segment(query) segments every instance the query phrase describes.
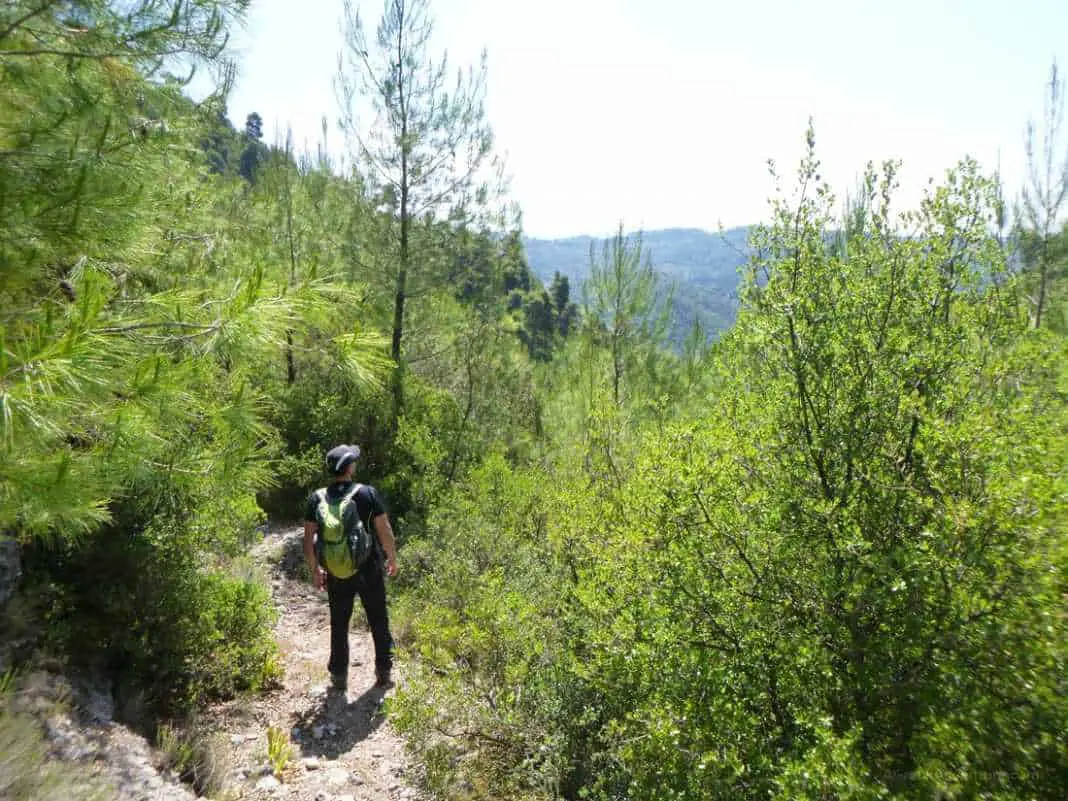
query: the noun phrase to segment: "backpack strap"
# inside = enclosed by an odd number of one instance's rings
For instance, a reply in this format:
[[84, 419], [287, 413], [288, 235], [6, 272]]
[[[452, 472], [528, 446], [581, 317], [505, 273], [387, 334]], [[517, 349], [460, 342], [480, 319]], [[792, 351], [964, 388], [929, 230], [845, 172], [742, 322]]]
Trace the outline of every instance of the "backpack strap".
[[327, 488], [323, 487], [316, 490], [314, 494], [317, 501], [316, 512], [318, 525], [319, 529], [315, 537], [314, 546], [317, 562], [320, 567], [324, 567], [323, 552], [324, 543], [322, 530], [323, 520], [323, 508], [327, 502], [326, 498]]
[[314, 494], [317, 500], [317, 509], [321, 509], [323, 505], [327, 503], [327, 488], [323, 487], [316, 490]]
[[[370, 516], [365, 522], [361, 517], [360, 519], [371, 538], [373, 543], [377, 543], [377, 536], [371, 523]], [[364, 488], [365, 485], [357, 483], [352, 492], [348, 497], [354, 499], [359, 490]]]
[[[315, 496], [320, 507], [328, 502], [327, 496], [328, 488], [324, 487], [316, 490], [315, 492]], [[358, 492], [364, 485], [357, 483], [342, 499], [342, 503], [353, 500]]]
[[[347, 493], [342, 502], [355, 502], [356, 496], [358, 493], [365, 485], [360, 483], [356, 483], [349, 493]], [[357, 518], [364, 527], [368, 534], [372, 534], [372, 533], [369, 523], [371, 521], [364, 522], [362, 518], [359, 516], [358, 507], [357, 505]]]
[[362, 489], [364, 485], [359, 483], [355, 483], [354, 487], [346, 495], [343, 500], [346, 501], [350, 501], [354, 500], [356, 496], [360, 489]]

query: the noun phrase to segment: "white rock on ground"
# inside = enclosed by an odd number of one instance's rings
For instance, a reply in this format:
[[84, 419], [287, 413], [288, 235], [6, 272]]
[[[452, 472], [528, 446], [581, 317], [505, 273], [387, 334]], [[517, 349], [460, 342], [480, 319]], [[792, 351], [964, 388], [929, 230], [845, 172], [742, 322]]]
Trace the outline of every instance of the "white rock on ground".
[[257, 782], [256, 787], [259, 790], [264, 790], [270, 792], [274, 792], [281, 788], [281, 782], [273, 776], [264, 776]]
[[348, 771], [343, 768], [332, 768], [326, 772], [325, 780], [332, 786], [339, 786], [348, 783], [350, 777]]

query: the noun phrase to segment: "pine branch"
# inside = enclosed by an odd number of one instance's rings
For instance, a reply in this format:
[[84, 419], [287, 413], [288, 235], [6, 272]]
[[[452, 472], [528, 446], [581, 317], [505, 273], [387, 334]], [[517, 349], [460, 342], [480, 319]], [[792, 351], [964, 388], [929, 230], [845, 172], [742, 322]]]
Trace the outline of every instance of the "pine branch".
[[57, 4], [59, 0], [47, 0], [44, 4], [35, 9], [31, 10], [18, 19], [13, 22], [0, 33], [0, 40], [7, 38], [19, 28], [30, 20], [46, 11], [51, 7]]
[[132, 324], [124, 326], [117, 326], [93, 329], [91, 333], [96, 334], [119, 334], [154, 328], [192, 330], [207, 333], [218, 330], [219, 326], [217, 322], [209, 325], [189, 323], [174, 321], [164, 321], [160, 322], [148, 322]]
[[170, 49], [142, 54], [132, 53], [128, 50], [122, 50], [87, 52], [49, 48], [40, 48], [24, 50], [0, 50], [0, 58], [19, 57], [32, 57], [48, 55], [67, 58], [88, 60], [93, 59], [116, 58], [128, 58], [132, 56], [159, 58], [187, 53], [189, 48], [179, 45]]

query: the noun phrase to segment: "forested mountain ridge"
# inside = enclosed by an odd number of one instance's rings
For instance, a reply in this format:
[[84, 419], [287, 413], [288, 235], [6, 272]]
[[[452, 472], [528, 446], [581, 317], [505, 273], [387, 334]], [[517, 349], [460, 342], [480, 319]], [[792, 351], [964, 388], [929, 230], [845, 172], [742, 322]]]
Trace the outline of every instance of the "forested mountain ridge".
[[[223, 69], [227, 32], [248, 6], [244, 0], [13, 0], [0, 7], [0, 431], [0, 558], [0, 659], [0, 797], [87, 800], [86, 764], [41, 769], [54, 711], [18, 703], [36, 671], [95, 676], [116, 718], [148, 734], [198, 792], [301, 795], [218, 770], [195, 725], [206, 708], [284, 689], [287, 668], [326, 680], [326, 664], [280, 657], [275, 608], [254, 551], [266, 522], [297, 520], [309, 491], [325, 483], [323, 455], [335, 443], [359, 443], [358, 478], [379, 488], [398, 532], [400, 574], [388, 589], [403, 678], [386, 711], [406, 742], [422, 792], [439, 801], [928, 801], [1061, 801], [1068, 778], [1068, 507], [1068, 229], [1063, 225], [1068, 169], [1059, 74], [1052, 71], [1047, 116], [1032, 127], [1028, 156], [1054, 166], [1032, 170], [1015, 208], [997, 176], [963, 158], [911, 209], [896, 208], [897, 163], [870, 166], [845, 204], [822, 178], [814, 129], [796, 177], [770, 176], [769, 218], [745, 231], [751, 258], [728, 269], [713, 234], [679, 231], [610, 238], [550, 277], [540, 280], [504, 192], [484, 105], [485, 65], [454, 76], [432, 50], [429, 0], [385, 0], [374, 37], [348, 1], [337, 85], [350, 166], [264, 140], [258, 113], [236, 128], [227, 121], [225, 87], [194, 103], [174, 62]], [[733, 322], [711, 343], [700, 325], [680, 337], [661, 269], [709, 284]], [[328, 621], [312, 601], [283, 627], [324, 647]], [[266, 746], [283, 780], [297, 723], [292, 716], [276, 721]], [[307, 581], [296, 527], [288, 562], [286, 581]], [[300, 699], [304, 718], [325, 714], [313, 699]]]
[[[718, 232], [683, 228], [640, 231], [641, 239], [656, 272], [675, 285], [675, 320], [673, 326], [677, 338], [685, 333], [694, 319], [700, 316], [711, 335], [723, 331], [734, 321], [738, 306], [739, 269], [746, 263], [748, 227], [737, 227]], [[599, 252], [606, 239], [587, 235], [556, 239], [524, 238], [523, 244], [531, 268], [544, 281], [549, 282], [557, 271], [568, 277], [577, 291], [590, 272], [590, 247]]]

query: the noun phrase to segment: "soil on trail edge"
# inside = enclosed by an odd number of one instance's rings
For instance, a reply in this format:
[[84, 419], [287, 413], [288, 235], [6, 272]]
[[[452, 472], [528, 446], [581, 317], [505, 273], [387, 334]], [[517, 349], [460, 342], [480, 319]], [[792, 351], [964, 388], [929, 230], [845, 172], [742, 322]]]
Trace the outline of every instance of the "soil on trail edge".
[[[228, 779], [229, 788], [243, 799], [285, 799], [289, 801], [415, 801], [419, 797], [401, 739], [392, 729], [381, 708], [386, 695], [393, 692], [374, 687], [374, 648], [360, 603], [355, 604], [350, 640], [350, 669], [347, 695], [328, 691], [329, 613], [325, 592], [316, 591], [305, 577], [301, 530], [291, 528], [269, 532], [253, 550], [253, 558], [268, 569], [272, 597], [279, 614], [276, 635], [284, 668], [284, 687], [261, 698], [243, 699], [216, 706], [205, 714], [210, 728], [225, 733], [232, 748], [233, 775]], [[267, 727], [276, 726], [289, 736], [293, 756], [281, 782], [271, 775], [267, 757]]]

